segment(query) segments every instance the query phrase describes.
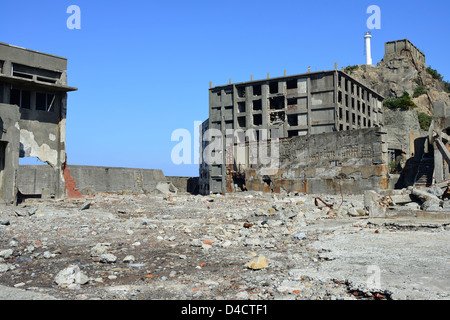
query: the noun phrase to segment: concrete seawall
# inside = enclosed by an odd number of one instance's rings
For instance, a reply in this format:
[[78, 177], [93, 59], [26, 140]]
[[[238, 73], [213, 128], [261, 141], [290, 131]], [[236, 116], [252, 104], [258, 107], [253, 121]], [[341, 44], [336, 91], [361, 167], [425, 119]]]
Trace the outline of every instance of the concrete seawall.
[[[76, 189], [84, 195], [88, 195], [100, 192], [119, 193], [148, 193], [154, 190], [159, 182], [172, 182], [180, 192], [185, 192], [194, 188], [192, 185], [196, 178], [184, 177], [166, 177], [161, 169], [144, 169], [113, 167], [86, 166], [78, 165], [69, 165], [68, 168], [76, 183]], [[20, 165], [17, 184], [21, 193], [26, 194], [46, 194], [50, 195], [56, 193], [51, 182], [55, 180], [54, 171], [50, 166], [42, 165]]]

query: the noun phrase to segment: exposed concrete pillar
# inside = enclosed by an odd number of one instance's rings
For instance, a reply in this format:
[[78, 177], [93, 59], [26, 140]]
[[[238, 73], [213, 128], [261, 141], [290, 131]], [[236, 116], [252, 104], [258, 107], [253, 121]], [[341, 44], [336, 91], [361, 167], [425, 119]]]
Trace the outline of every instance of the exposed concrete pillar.
[[435, 182], [438, 183], [444, 180], [443, 171], [443, 158], [441, 153], [436, 142], [433, 143], [434, 151], [434, 174]]

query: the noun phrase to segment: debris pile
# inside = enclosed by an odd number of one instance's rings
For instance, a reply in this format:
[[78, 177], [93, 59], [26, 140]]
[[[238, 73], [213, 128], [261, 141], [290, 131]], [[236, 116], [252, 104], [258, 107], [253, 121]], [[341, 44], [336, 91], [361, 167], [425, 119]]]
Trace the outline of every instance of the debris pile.
[[411, 186], [403, 189], [393, 190], [383, 190], [378, 192], [371, 190], [365, 191], [364, 197], [365, 201], [365, 206], [369, 213], [369, 217], [380, 218], [384, 218], [399, 214], [400, 211], [405, 215], [407, 210], [412, 215], [417, 215], [418, 212], [442, 212], [440, 213], [450, 212], [450, 181], [444, 181], [427, 187], [417, 187]]
[[[433, 284], [422, 290], [430, 281], [418, 286], [416, 275], [424, 275], [439, 281], [447, 276], [443, 267], [447, 260], [449, 229], [444, 223], [436, 226], [432, 232], [403, 228], [401, 224], [386, 226], [378, 219], [371, 219], [366, 213], [363, 195], [311, 195], [290, 193], [276, 194], [253, 192], [242, 192], [233, 194], [201, 196], [180, 193], [152, 195], [148, 194], [124, 195], [101, 193], [81, 199], [67, 199], [63, 201], [30, 200], [18, 206], [0, 209], [0, 298], [2, 286], [21, 288], [29, 292], [40, 292], [62, 299], [234, 299], [257, 300], [287, 299], [396, 299], [407, 296], [413, 298], [448, 298], [448, 292]], [[398, 189], [397, 194], [385, 195], [373, 193], [377, 202], [386, 201], [386, 206], [401, 206], [399, 199], [406, 196]], [[367, 283], [367, 279], [378, 279], [367, 270], [381, 270], [381, 286], [373, 289]], [[416, 191], [407, 190], [410, 203], [420, 202]], [[426, 191], [425, 197], [443, 199], [445, 193], [439, 196]], [[411, 275], [411, 265], [417, 265], [416, 270]], [[374, 264], [380, 268], [367, 269]]]

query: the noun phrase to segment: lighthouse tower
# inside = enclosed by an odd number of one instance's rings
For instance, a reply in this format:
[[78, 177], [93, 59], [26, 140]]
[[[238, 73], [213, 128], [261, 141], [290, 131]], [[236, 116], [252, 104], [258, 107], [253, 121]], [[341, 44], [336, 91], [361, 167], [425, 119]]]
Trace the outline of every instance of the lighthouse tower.
[[364, 39], [365, 37], [365, 45], [366, 63], [368, 65], [372, 65], [371, 50], [371, 45], [370, 43], [372, 36], [370, 31], [367, 31], [365, 34]]

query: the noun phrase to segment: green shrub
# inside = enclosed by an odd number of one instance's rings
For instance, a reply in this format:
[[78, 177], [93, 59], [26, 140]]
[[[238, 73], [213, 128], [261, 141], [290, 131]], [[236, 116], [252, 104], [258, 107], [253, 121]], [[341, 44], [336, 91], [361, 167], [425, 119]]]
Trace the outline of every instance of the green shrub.
[[443, 81], [443, 79], [442, 75], [440, 75], [437, 71], [437, 70], [431, 68], [431, 66], [427, 67], [426, 71], [435, 79], [440, 80], [438, 81]]
[[450, 93], [450, 82], [444, 81], [443, 82], [444, 86], [444, 90], [448, 93]]
[[418, 85], [420, 86], [416, 87], [413, 93], [413, 98], [416, 98], [426, 93], [426, 90], [424, 86], [422, 86]]
[[354, 65], [352, 66], [348, 66], [343, 70], [347, 73], [350, 74], [354, 73], [352, 72], [356, 70], [360, 67], [358, 65]]
[[418, 114], [418, 118], [421, 129], [426, 130], [428, 130], [431, 124], [432, 118], [432, 116], [430, 116], [424, 113], [420, 112]]
[[412, 109], [417, 107], [411, 99], [408, 93], [404, 92], [401, 98], [388, 98], [384, 100], [383, 104], [386, 108], [393, 109]]
[[390, 162], [389, 163], [390, 173], [394, 173], [398, 170], [397, 169], [396, 161], [392, 161]]

